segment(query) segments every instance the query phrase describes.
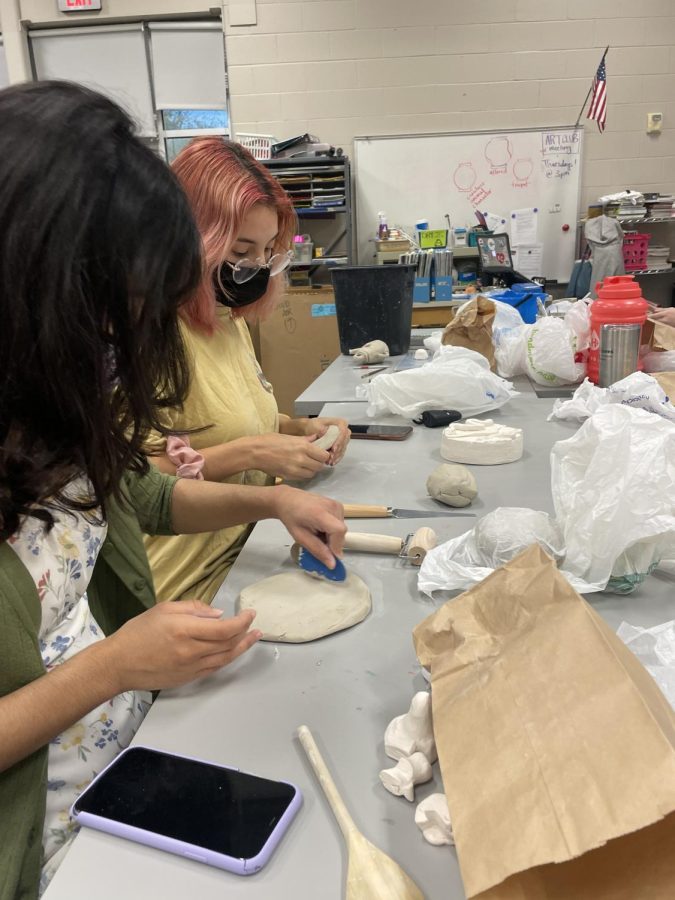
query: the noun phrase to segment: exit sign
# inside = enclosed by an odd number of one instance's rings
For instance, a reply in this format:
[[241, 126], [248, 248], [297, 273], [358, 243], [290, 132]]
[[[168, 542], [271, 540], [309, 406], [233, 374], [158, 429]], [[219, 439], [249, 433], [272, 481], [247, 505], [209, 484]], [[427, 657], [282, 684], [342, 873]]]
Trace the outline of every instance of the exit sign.
[[66, 13], [98, 10], [102, 10], [102, 0], [58, 0], [58, 9], [62, 12]]

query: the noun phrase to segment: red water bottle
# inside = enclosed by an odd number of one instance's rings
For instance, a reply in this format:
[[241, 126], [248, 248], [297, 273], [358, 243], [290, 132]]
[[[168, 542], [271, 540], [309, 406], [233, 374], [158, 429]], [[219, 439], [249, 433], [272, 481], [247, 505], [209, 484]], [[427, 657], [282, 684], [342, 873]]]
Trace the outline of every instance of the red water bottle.
[[603, 284], [596, 283], [596, 292], [599, 296], [590, 306], [591, 337], [588, 358], [588, 379], [597, 384], [599, 380], [599, 358], [601, 327], [607, 324], [635, 324], [644, 325], [648, 310], [648, 304], [642, 295], [640, 286], [631, 275], [605, 277]]

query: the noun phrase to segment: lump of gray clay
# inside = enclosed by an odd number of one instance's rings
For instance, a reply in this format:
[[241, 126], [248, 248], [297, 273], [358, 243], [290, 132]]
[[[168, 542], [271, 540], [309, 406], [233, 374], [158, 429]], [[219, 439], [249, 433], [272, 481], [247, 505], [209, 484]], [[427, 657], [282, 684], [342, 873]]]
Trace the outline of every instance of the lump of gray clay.
[[427, 481], [427, 491], [431, 497], [452, 507], [462, 507], [469, 506], [478, 493], [477, 483], [472, 473], [462, 464], [441, 464], [432, 472]]

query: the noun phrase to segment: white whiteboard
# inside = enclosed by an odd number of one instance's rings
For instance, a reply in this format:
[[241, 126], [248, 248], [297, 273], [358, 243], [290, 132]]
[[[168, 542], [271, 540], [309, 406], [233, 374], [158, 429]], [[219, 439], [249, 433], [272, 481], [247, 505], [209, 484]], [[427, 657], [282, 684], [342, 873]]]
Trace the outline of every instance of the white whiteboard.
[[373, 238], [377, 227], [379, 210], [386, 211], [389, 227], [399, 226], [411, 233], [417, 220], [426, 219], [433, 230], [447, 228], [445, 213], [449, 214], [453, 227], [477, 225], [475, 210], [497, 214], [510, 223], [513, 209], [537, 208], [537, 242], [543, 244], [542, 276], [564, 282], [569, 279], [575, 255], [583, 138], [583, 129], [571, 127], [506, 131], [355, 137], [355, 183], [359, 264], [373, 263], [374, 253]]

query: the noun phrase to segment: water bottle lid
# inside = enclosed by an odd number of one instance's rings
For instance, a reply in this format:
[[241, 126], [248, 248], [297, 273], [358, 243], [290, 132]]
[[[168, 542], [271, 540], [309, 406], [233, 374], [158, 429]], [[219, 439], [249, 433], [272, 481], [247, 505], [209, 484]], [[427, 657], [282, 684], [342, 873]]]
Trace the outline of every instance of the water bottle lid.
[[636, 282], [633, 275], [622, 275], [618, 276], [607, 276], [602, 283], [598, 282], [596, 285], [596, 292], [601, 299], [629, 299], [642, 298], [640, 285]]

